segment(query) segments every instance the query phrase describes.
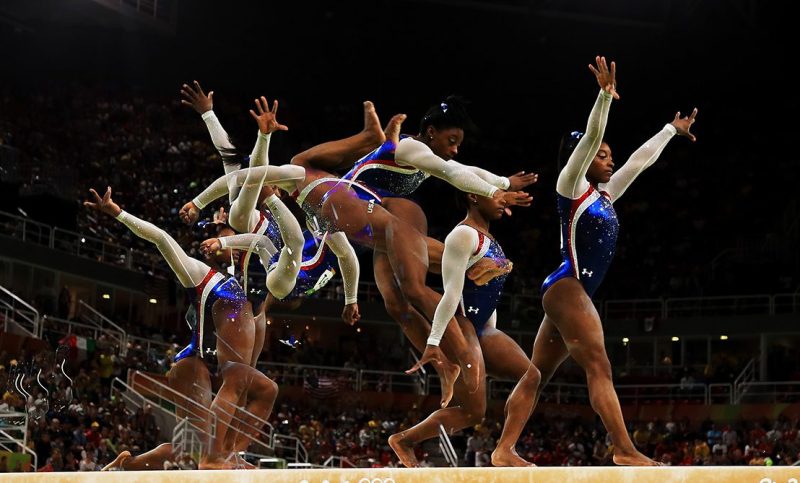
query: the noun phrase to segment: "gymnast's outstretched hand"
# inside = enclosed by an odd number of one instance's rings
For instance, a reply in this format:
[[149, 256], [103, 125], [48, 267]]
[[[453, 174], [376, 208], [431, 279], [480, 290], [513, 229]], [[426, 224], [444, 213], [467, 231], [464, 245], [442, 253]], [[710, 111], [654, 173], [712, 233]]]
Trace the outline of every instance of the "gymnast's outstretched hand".
[[608, 67], [605, 56], [597, 56], [596, 59], [597, 67], [590, 64], [589, 68], [595, 76], [601, 89], [611, 94], [613, 98], [619, 100], [620, 98], [616, 88], [616, 64], [612, 60], [610, 70]]
[[268, 134], [280, 130], [288, 130], [287, 126], [280, 124], [277, 120], [278, 101], [274, 99], [272, 107], [270, 110], [267, 99], [263, 96], [254, 100], [257, 109], [249, 111], [251, 115], [256, 121], [262, 134]]
[[509, 184], [508, 190], [512, 192], [514, 191], [518, 191], [524, 188], [537, 182], [538, 180], [538, 173], [526, 173], [525, 171], [521, 171], [517, 173], [508, 177], [510, 183]]
[[89, 190], [94, 201], [84, 201], [83, 205], [100, 212], [105, 213], [116, 218], [121, 212], [121, 208], [111, 199], [112, 191], [110, 186], [109, 186], [101, 199], [100, 195], [93, 189]]
[[690, 131], [691, 126], [694, 124], [698, 109], [695, 107], [690, 115], [682, 118], [679, 111], [677, 112], [674, 119], [671, 123], [676, 130], [678, 135], [689, 138], [692, 142], [696, 142], [696, 137]]
[[191, 86], [187, 84], [183, 84], [181, 88], [181, 104], [191, 107], [199, 114], [203, 114], [213, 109], [213, 91], [211, 91], [206, 95], [203, 90], [198, 81], [194, 80]]
[[410, 369], [405, 371], [406, 374], [411, 374], [421, 369], [428, 362], [440, 364], [449, 360], [446, 357], [439, 346], [427, 345], [421, 357]]

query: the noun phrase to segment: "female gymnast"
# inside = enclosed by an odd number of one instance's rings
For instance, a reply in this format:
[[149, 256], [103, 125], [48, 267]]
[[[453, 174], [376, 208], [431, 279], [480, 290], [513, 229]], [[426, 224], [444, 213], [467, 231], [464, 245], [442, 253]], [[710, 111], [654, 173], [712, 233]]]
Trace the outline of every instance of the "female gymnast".
[[441, 424], [450, 433], [479, 423], [484, 416], [486, 405], [484, 385], [486, 371], [497, 377], [518, 380], [526, 374], [532, 379], [538, 376], [534, 368], [529, 368], [530, 363], [526, 355], [516, 342], [496, 328], [497, 305], [501, 297], [507, 273], [495, 278], [485, 285], [477, 285], [466, 273], [481, 258], [490, 258], [497, 266], [510, 268], [511, 263], [506, 258], [499, 244], [490, 233], [490, 222], [501, 218], [506, 207], [505, 200], [469, 194], [466, 196], [468, 205], [466, 218], [450, 232], [445, 241], [442, 262], [442, 274], [445, 291], [435, 313], [431, 330], [423, 356], [407, 373], [413, 373], [428, 362], [443, 358], [439, 345], [449, 320], [459, 311], [461, 316], [457, 318], [471, 347], [479, 347], [486, 365], [480, 368], [481, 390], [471, 394], [459, 394], [461, 405], [438, 410], [414, 427], [391, 436], [388, 442], [404, 465], [410, 467], [418, 465], [413, 450], [414, 445], [437, 435]]
[[545, 315], [534, 343], [530, 371], [518, 382], [507, 403], [507, 418], [502, 435], [492, 456], [494, 466], [526, 466], [530, 464], [516, 454], [515, 445], [539, 396], [541, 387], [548, 382], [559, 365], [570, 355], [582, 367], [586, 374], [591, 406], [600, 416], [613, 441], [614, 451], [613, 462], [619, 465], [657, 465], [654, 461], [639, 452], [632, 443], [625, 426], [621, 409], [612, 381], [612, 370], [605, 348], [601, 321], [591, 299], [606, 273], [615, 252], [618, 229], [618, 223], [613, 204], [641, 172], [654, 163], [670, 139], [676, 134], [695, 140], [689, 129], [695, 120], [697, 108], [686, 118], [677, 113], [672, 121], [631, 155], [623, 167], [614, 175], [611, 149], [603, 138], [611, 101], [619, 98], [616, 91], [614, 62], [609, 70], [604, 57], [596, 57], [597, 67], [589, 66], [601, 89], [590, 115], [585, 135], [573, 137], [578, 143], [562, 145], [567, 150], [574, 148], [558, 178], [556, 187], [562, 234], [561, 253], [563, 261], [557, 270], [547, 277], [542, 286]]
[[[224, 444], [238, 401], [245, 395], [246, 411], [264, 421], [271, 411], [278, 391], [277, 384], [251, 366], [255, 330], [252, 309], [241, 287], [235, 279], [213, 270], [206, 264], [187, 255], [172, 237], [154, 225], [122, 210], [111, 198], [112, 192], [109, 186], [101, 199], [94, 189], [90, 191], [94, 201], [86, 201], [84, 205], [113, 217], [125, 225], [136, 235], [153, 243], [159, 250], [187, 292], [191, 304], [186, 316], [192, 331], [192, 338], [188, 346], [175, 356], [176, 366], [169, 372], [170, 386], [196, 403], [191, 405], [200, 408], [209, 407], [217, 418], [214, 435], [198, 467], [206, 469], [218, 469], [232, 466], [227, 462], [229, 452]], [[123, 451], [107, 468], [142, 469], [152, 468], [153, 461], [162, 461], [172, 455], [171, 445], [162, 445], [140, 461]], [[216, 397], [211, 401], [211, 382], [206, 362], [214, 348], [222, 383]], [[190, 411], [190, 415], [198, 427], [209, 432], [211, 422], [206, 411]], [[217, 343], [213, 346], [207, 331], [206, 322], [212, 323]]]

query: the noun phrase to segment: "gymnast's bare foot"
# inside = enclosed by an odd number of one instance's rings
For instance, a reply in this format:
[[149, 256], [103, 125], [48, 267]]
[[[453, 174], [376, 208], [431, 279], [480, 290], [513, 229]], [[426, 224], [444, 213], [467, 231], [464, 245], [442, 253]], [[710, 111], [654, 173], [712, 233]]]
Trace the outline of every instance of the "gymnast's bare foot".
[[198, 469], [203, 470], [221, 470], [240, 469], [241, 467], [236, 461], [232, 461], [227, 459], [219, 458], [210, 458], [203, 461], [198, 465]]
[[526, 460], [519, 456], [514, 448], [506, 449], [499, 446], [493, 451], [491, 458], [491, 462], [494, 467], [532, 467], [536, 465]]
[[513, 270], [513, 263], [507, 259], [497, 260], [485, 257], [477, 261], [467, 272], [467, 277], [479, 286], [485, 285], [495, 278], [508, 273]]
[[393, 435], [388, 438], [388, 443], [403, 465], [409, 468], [418, 467], [418, 461], [414, 454], [413, 447], [404, 440], [403, 433], [399, 433]]
[[460, 366], [446, 360], [433, 363], [434, 368], [439, 376], [441, 381], [441, 398], [440, 403], [442, 408], [446, 408], [453, 397], [454, 391], [454, 385], [461, 371]]
[[363, 103], [364, 109], [364, 127], [360, 134], [366, 137], [371, 144], [380, 145], [385, 141], [386, 137], [380, 126], [380, 121], [377, 115], [374, 105], [371, 101], [366, 101]]
[[131, 457], [131, 453], [127, 450], [119, 453], [115, 459], [104, 467], [103, 467], [101, 471], [122, 470], [122, 465], [125, 460]]
[[623, 453], [615, 451], [613, 458], [614, 464], [622, 466], [663, 466], [663, 464], [655, 461], [647, 457], [638, 451], [634, 450], [632, 453]]
[[390, 119], [384, 131], [386, 139], [390, 140], [397, 144], [399, 140], [401, 126], [407, 116], [404, 114], [397, 114]]

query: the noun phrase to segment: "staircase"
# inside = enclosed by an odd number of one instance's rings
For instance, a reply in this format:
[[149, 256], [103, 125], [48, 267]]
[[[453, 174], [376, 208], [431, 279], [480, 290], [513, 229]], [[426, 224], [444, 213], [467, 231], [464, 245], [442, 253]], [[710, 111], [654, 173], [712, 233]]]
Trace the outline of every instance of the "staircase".
[[[162, 438], [171, 440], [174, 446], [196, 455], [214, 438], [217, 421], [217, 415], [208, 408], [178, 392], [162, 382], [142, 372], [132, 370], [128, 377], [128, 383], [116, 377], [112, 383], [112, 397], [121, 397], [129, 408], [136, 410], [148, 404], [158, 411], [161, 416], [158, 421], [162, 431]], [[243, 437], [250, 438], [249, 434], [257, 434], [256, 438], [251, 445], [251, 455], [258, 457], [273, 456], [276, 450], [282, 451], [285, 459], [299, 463], [306, 463], [308, 459], [307, 451], [300, 440], [293, 436], [276, 434], [272, 425], [240, 407], [230, 423], [226, 424], [229, 430], [241, 433]], [[259, 426], [249, 424], [244, 417], [258, 421]], [[189, 416], [183, 417], [179, 416], [179, 412]], [[201, 426], [209, 426], [209, 431]]]
[[77, 318], [86, 325], [94, 327], [100, 331], [100, 335], [104, 335], [119, 347], [119, 356], [126, 356], [128, 348], [128, 339], [127, 332], [121, 327], [102, 314], [94, 308], [82, 300], [79, 300]]
[[31, 470], [35, 472], [38, 468], [38, 461], [36, 453], [28, 447], [27, 440], [28, 417], [27, 413], [15, 412], [8, 412], [4, 413], [0, 413], [0, 451], [15, 453], [25, 453], [31, 455]]
[[34, 307], [23, 300], [6, 287], [0, 286], [0, 328], [7, 332], [35, 338], [41, 338], [41, 318], [39, 313]]

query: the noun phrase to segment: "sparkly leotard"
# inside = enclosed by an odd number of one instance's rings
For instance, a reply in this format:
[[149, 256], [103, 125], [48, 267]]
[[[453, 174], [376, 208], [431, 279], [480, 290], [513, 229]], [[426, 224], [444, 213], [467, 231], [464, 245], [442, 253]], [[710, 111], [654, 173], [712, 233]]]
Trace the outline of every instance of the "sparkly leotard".
[[[464, 285], [460, 306], [461, 314], [468, 318], [472, 323], [478, 337], [482, 335], [485, 325], [494, 312], [500, 300], [505, 282], [509, 274], [504, 274], [493, 279], [487, 284], [478, 286], [464, 274]], [[478, 247], [469, 260], [467, 268], [471, 267], [482, 258], [490, 258], [494, 260], [505, 261], [506, 257], [501, 247], [497, 241], [476, 230], [479, 238]]]
[[175, 356], [174, 363], [184, 358], [194, 356], [204, 357], [206, 352], [213, 350], [213, 338], [205, 336], [205, 324], [209, 321], [213, 324], [213, 314], [212, 309], [216, 300], [225, 300], [230, 303], [225, 307], [227, 319], [235, 319], [246, 303], [247, 299], [242, 288], [236, 279], [222, 274], [211, 269], [200, 283], [195, 287], [186, 288], [187, 297], [190, 303], [186, 316], [186, 320], [192, 332], [192, 336], [189, 344]]
[[573, 200], [558, 194], [558, 206], [561, 222], [561, 250], [562, 262], [558, 269], [549, 275], [545, 280], [542, 287], [543, 294], [556, 282], [564, 277], [575, 277], [582, 283], [588, 295], [592, 296], [602, 281], [612, 261], [615, 251], [619, 226], [616, 214], [608, 193], [597, 191], [591, 184], [588, 189], [580, 198]]
[[[358, 161], [342, 178], [347, 180], [358, 181], [367, 186], [382, 197], [408, 197], [431, 175], [411, 166], [400, 165], [395, 161], [396, 142], [387, 139], [381, 146]], [[401, 135], [400, 139], [408, 138], [408, 135]]]

